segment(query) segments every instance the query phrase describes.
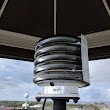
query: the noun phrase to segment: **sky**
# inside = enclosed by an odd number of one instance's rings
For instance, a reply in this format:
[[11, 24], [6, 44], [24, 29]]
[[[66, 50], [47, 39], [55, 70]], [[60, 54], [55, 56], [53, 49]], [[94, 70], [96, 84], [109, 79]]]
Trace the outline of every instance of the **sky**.
[[[36, 94], [40, 92], [43, 92], [43, 89], [33, 83], [33, 74], [34, 64], [33, 62], [29, 62], [17, 60], [8, 59], [0, 58], [0, 100], [10, 100], [23, 101], [25, 100], [24, 95], [25, 92], [28, 91], [30, 95], [29, 100], [30, 101], [36, 101], [35, 98]], [[97, 60], [91, 61], [89, 62], [90, 78], [90, 84], [92, 84], [88, 87], [83, 88], [79, 89], [80, 101], [82, 103], [86, 101], [87, 102], [110, 102], [110, 59], [106, 59], [102, 60]]]

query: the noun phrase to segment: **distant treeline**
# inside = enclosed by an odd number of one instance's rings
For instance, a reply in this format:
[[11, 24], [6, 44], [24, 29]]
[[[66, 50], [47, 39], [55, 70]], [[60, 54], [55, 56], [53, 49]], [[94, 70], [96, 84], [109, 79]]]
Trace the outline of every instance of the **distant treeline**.
[[[97, 108], [101, 108], [101, 106], [105, 106], [107, 105], [103, 103], [97, 104], [99, 103], [89, 104], [71, 104], [67, 103], [67, 108], [80, 108], [78, 109], [87, 108], [89, 109], [94, 108], [96, 110], [100, 110]], [[8, 101], [4, 100], [6, 101], [0, 101], [0, 106], [6, 105], [8, 107], [21, 107], [23, 103], [26, 103], [23, 101]], [[52, 108], [53, 103], [51, 102], [46, 102], [46, 108]], [[32, 106], [38, 104], [37, 100], [36, 102], [28, 102], [30, 106], [31, 105]], [[42, 102], [39, 103], [42, 104]]]
[[[22, 106], [22, 104], [26, 102], [22, 101], [9, 101], [3, 100], [5, 101], [0, 101], [0, 106], [7, 105], [5, 106], [12, 107], [18, 107]], [[38, 103], [36, 102], [29, 102], [30, 105], [34, 105]]]

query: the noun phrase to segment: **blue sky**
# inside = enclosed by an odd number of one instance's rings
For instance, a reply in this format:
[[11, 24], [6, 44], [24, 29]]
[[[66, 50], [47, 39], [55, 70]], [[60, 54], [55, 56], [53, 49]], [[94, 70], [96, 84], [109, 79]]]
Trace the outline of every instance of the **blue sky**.
[[[33, 83], [33, 69], [34, 67], [33, 62], [29, 62], [17, 60], [6, 59], [0, 58], [0, 100], [25, 100], [24, 96], [23, 98], [25, 92], [28, 91], [29, 91], [30, 96], [29, 99], [31, 101], [35, 101], [35, 97], [38, 92], [42, 92], [42, 88], [40, 87], [39, 87]], [[104, 59], [106, 60], [102, 60], [90, 61], [89, 64], [90, 74], [91, 80], [91, 84], [89, 87], [85, 87], [85, 88], [79, 90], [81, 100], [79, 101], [98, 102], [110, 102], [110, 59]]]

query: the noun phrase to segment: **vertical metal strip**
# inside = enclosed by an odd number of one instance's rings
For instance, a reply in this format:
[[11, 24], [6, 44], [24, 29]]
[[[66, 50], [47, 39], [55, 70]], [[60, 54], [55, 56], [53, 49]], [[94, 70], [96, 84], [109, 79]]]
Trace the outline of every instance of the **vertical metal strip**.
[[56, 27], [57, 15], [57, 0], [54, 0], [54, 35], [56, 35]]
[[0, 19], [6, 6], [8, 2], [8, 0], [5, 0], [0, 10]]
[[109, 17], [110, 15], [110, 7], [108, 5], [106, 0], [102, 0], [103, 3], [106, 9], [106, 12], [107, 10]]
[[83, 77], [83, 81], [86, 82], [90, 83], [89, 69], [88, 58], [88, 46], [86, 38], [81, 34], [81, 53], [82, 63]]

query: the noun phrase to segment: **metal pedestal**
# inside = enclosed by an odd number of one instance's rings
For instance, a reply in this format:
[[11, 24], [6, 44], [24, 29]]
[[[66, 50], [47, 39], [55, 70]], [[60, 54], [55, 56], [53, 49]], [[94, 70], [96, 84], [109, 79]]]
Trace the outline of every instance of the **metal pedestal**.
[[54, 110], [66, 110], [66, 100], [62, 99], [54, 99], [53, 102], [54, 100], [53, 109]]
[[53, 95], [47, 94], [37, 94], [36, 98], [39, 103], [41, 100], [42, 99], [52, 99], [53, 101], [53, 110], [66, 110], [66, 102], [69, 102], [70, 98], [71, 99], [75, 102], [73, 103], [77, 103], [80, 98], [79, 97], [78, 93], [74, 94], [76, 93], [72, 94], [51, 94]]

